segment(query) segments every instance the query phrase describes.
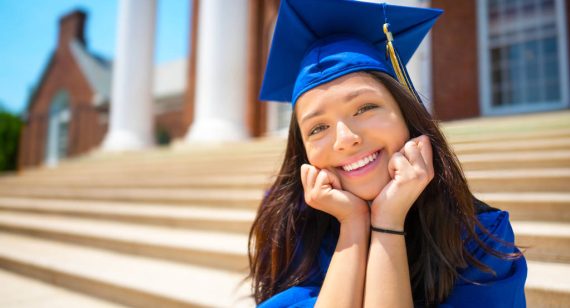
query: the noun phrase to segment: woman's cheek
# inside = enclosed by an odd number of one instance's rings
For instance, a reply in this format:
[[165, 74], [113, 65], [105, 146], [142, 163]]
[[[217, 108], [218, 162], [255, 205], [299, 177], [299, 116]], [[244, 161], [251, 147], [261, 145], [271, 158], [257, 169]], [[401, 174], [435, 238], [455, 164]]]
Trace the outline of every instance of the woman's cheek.
[[328, 161], [328, 157], [332, 154], [333, 149], [333, 145], [330, 140], [329, 136], [321, 136], [323, 137], [310, 141], [305, 144], [307, 156], [309, 160], [310, 164], [320, 169], [323, 169], [331, 167]]
[[312, 143], [306, 145], [306, 149], [307, 157], [309, 161], [310, 164], [320, 169], [326, 168], [328, 166], [326, 166], [324, 161], [325, 153], [326, 151], [319, 145], [312, 142]]

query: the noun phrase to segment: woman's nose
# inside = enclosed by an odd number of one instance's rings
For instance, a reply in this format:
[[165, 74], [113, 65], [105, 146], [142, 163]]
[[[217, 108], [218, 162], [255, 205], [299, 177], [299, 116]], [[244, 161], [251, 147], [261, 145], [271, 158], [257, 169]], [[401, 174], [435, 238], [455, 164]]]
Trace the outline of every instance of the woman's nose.
[[344, 150], [349, 148], [353, 146], [359, 145], [361, 142], [361, 137], [356, 134], [343, 122], [339, 121], [336, 126], [336, 139], [334, 145], [334, 150]]

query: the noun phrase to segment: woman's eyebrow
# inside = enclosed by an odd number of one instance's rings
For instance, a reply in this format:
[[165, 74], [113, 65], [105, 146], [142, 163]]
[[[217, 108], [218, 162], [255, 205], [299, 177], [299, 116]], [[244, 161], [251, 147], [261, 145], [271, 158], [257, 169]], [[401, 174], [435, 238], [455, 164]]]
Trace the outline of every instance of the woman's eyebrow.
[[[344, 96], [342, 101], [346, 103], [361, 95], [368, 93], [378, 93], [373, 89], [369, 88], [365, 87], [366, 88], [361, 88], [356, 90], [349, 93]], [[322, 115], [325, 112], [321, 109], [315, 111], [313, 111], [302, 117], [300, 124], [301, 125], [308, 120], [314, 117]]]
[[343, 97], [343, 102], [348, 102], [361, 95], [368, 93], [376, 93], [378, 92], [373, 89], [367, 87], [365, 88], [361, 88], [357, 90], [353, 91], [349, 93]]
[[301, 125], [305, 122], [311, 118], [322, 115], [324, 113], [322, 109], [321, 109], [314, 111], [310, 113], [309, 113], [302, 118], [300, 123]]

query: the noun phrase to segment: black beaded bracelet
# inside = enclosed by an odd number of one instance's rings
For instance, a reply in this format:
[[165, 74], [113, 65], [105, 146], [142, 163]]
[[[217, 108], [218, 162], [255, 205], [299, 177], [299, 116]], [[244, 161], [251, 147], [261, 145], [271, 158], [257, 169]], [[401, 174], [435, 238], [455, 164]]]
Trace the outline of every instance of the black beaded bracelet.
[[372, 226], [370, 227], [372, 231], [376, 231], [378, 232], [394, 234], [399, 235], [406, 235], [406, 232], [402, 231], [398, 231], [394, 230], [380, 228]]

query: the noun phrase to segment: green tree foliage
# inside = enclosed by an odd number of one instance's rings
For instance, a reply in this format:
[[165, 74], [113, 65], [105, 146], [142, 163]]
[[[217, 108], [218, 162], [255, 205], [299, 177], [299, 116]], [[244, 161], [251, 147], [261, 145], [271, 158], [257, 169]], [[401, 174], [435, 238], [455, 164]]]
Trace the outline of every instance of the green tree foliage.
[[22, 128], [22, 122], [19, 117], [4, 110], [0, 106], [0, 171], [16, 170], [17, 166], [18, 152], [19, 147], [20, 135]]

